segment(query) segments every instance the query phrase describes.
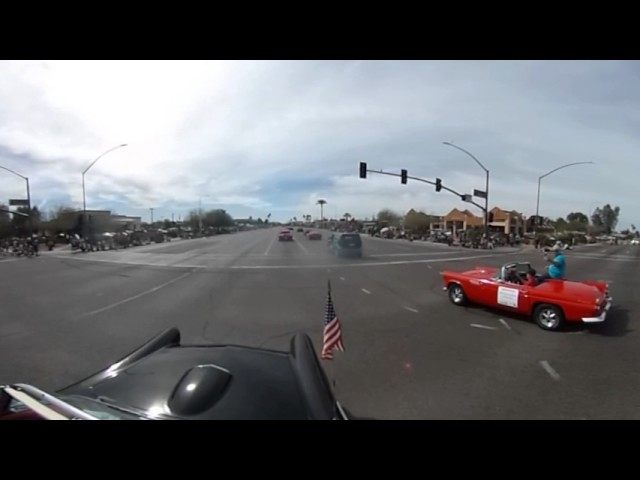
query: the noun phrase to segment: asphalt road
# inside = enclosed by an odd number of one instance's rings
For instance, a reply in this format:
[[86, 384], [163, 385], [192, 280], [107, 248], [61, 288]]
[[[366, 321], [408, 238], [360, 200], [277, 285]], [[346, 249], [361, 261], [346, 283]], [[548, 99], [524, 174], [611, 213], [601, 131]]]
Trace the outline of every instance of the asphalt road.
[[342, 323], [346, 352], [336, 352], [334, 362], [324, 362], [329, 375], [335, 377], [337, 396], [356, 415], [388, 419], [640, 419], [639, 336], [634, 324], [640, 308], [639, 285], [640, 248], [631, 246], [585, 246], [568, 253], [568, 275], [575, 279], [603, 279], [610, 282], [615, 304], [605, 324], [587, 327], [577, 326], [556, 334], [541, 330], [531, 321], [476, 307], [463, 308], [452, 306], [442, 288], [439, 271], [483, 265], [497, 266], [514, 259], [530, 260], [540, 271], [544, 264], [538, 251], [509, 249], [481, 251], [417, 242], [364, 238], [364, 259], [336, 259], [328, 254], [325, 241], [311, 241], [295, 232], [295, 242], [277, 242], [277, 229], [158, 244], [119, 251], [78, 254], [45, 251], [39, 259], [0, 259], [0, 382], [29, 382], [47, 390], [57, 390], [112, 363], [167, 327], [179, 326], [185, 342], [235, 343], [287, 350], [290, 336], [299, 330], [309, 333], [320, 350], [328, 278], [331, 282], [335, 306]]

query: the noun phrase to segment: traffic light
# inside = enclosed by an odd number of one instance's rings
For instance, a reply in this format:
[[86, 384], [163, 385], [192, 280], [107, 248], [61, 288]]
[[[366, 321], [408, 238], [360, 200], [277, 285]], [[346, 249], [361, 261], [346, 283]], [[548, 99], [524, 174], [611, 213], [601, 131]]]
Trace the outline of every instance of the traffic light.
[[360, 162], [360, 178], [365, 179], [366, 179], [367, 170], [367, 166], [366, 162]]
[[408, 173], [406, 169], [402, 169], [401, 172], [401, 183], [403, 184], [407, 184], [407, 179]]
[[441, 182], [442, 182], [440, 178], [436, 178], [436, 183], [435, 188], [436, 192], [440, 192], [442, 188]]

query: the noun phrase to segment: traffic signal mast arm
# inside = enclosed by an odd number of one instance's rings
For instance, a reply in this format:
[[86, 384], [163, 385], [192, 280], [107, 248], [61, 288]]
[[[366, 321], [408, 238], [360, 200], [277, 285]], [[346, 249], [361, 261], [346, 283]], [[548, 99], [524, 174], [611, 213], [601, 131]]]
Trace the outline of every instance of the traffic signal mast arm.
[[[458, 196], [461, 200], [465, 201], [465, 195], [458, 192], [450, 188], [445, 186], [440, 183], [440, 188], [454, 194], [454, 195]], [[397, 177], [402, 177], [402, 175], [400, 174], [375, 170], [366, 169], [366, 172], [379, 174], [392, 176]], [[430, 185], [436, 186], [438, 183], [417, 177], [407, 175], [406, 178], [409, 179], [429, 184]], [[468, 202], [485, 212], [485, 207], [479, 204], [472, 200], [468, 200]]]

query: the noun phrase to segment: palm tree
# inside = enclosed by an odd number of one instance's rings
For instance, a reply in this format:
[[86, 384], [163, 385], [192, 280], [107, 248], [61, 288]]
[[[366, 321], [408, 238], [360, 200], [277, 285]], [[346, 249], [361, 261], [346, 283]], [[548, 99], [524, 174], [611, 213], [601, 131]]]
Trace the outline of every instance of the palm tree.
[[349, 213], [344, 213], [343, 216], [344, 220], [348, 222], [351, 217], [352, 219], [352, 215]]
[[323, 221], [324, 219], [323, 212], [323, 208], [326, 203], [327, 205], [327, 201], [323, 199], [319, 199], [317, 202], [318, 205], [320, 205], [321, 211], [321, 219], [319, 220]]

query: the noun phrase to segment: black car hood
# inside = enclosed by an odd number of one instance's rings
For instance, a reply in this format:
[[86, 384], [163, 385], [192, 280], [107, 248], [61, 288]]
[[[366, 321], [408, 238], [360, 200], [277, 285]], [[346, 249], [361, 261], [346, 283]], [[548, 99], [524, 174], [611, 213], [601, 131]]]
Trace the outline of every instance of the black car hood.
[[324, 417], [331, 418], [334, 401], [331, 391], [324, 388], [318, 389], [321, 407], [312, 412], [302, 390], [306, 387], [296, 373], [299, 369], [290, 354], [238, 346], [185, 346], [173, 345], [156, 350], [122, 369], [112, 367], [60, 392], [66, 395], [78, 395], [94, 398], [101, 398], [115, 406], [137, 410], [150, 418], [219, 419], [306, 419]]

